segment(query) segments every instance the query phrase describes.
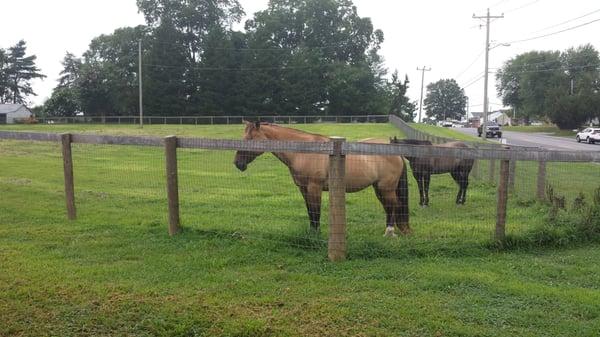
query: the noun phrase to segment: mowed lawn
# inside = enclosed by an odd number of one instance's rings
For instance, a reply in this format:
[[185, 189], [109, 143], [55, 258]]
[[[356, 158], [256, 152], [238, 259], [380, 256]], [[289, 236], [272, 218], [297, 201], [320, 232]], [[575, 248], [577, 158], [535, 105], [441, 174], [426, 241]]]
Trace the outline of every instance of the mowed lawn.
[[[327, 193], [324, 194], [321, 234], [310, 234], [304, 203], [285, 166], [270, 154], [261, 155], [243, 174], [233, 167], [233, 151], [178, 150], [181, 210], [184, 232], [174, 237], [167, 236], [163, 148], [73, 144], [78, 220], [65, 221], [61, 158], [59, 144], [0, 141], [0, 336], [114, 336], [597, 336], [600, 331], [600, 246], [594, 245], [497, 249], [492, 244], [496, 205], [496, 188], [486, 182], [486, 165], [480, 165], [480, 179], [472, 181], [466, 206], [453, 205], [457, 187], [448, 175], [433, 177], [430, 193], [431, 207], [418, 208], [418, 193], [413, 178], [409, 174], [412, 235], [395, 239], [383, 238], [385, 216], [371, 189], [347, 195], [349, 261], [335, 264], [327, 261]], [[243, 126], [148, 126], [142, 129], [131, 126], [76, 125], [41, 125], [37, 126], [2, 126], [0, 130], [143, 135], [170, 135], [240, 139]], [[524, 165], [515, 194], [510, 198], [507, 231], [513, 236], [525, 235], [545, 220], [549, 207], [531, 200], [536, 194], [528, 172], [535, 170]], [[328, 135], [344, 136], [349, 140], [402, 134], [389, 124], [312, 124], [293, 127]], [[586, 174], [597, 178], [599, 172], [586, 166], [574, 171], [584, 177], [574, 186], [565, 182], [573, 171], [564, 165], [549, 174], [560, 187], [556, 189], [570, 196], [584, 187]]]

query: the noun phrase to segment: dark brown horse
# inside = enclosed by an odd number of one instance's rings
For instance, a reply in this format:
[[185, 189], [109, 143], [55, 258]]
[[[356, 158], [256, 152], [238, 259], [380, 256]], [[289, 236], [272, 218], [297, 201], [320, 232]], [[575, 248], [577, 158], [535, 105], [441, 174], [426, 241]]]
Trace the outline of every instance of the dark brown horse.
[[[469, 175], [474, 163], [474, 159], [465, 159], [446, 157], [432, 158], [410, 157], [406, 157], [410, 164], [414, 177], [417, 182], [420, 194], [420, 206], [429, 206], [429, 198], [428, 194], [431, 174], [437, 174], [450, 173], [455, 182], [459, 185], [459, 190], [456, 199], [456, 204], [464, 204], [466, 201], [466, 194], [469, 182], [468, 181]], [[462, 142], [456, 141], [435, 145], [426, 140], [404, 139], [399, 139], [395, 137], [390, 139], [390, 142], [394, 144], [404, 144], [430, 146], [434, 146], [444, 148], [469, 148], [466, 144]]]
[[[404, 234], [410, 234], [408, 206], [408, 191], [406, 170], [402, 157], [392, 156], [346, 155], [345, 178], [346, 192], [356, 192], [373, 185], [374, 190], [386, 213], [386, 236], [394, 236], [394, 224]], [[305, 201], [312, 230], [318, 231], [320, 226], [321, 196], [323, 191], [328, 191], [328, 175], [329, 155], [291, 152], [278, 152], [273, 154], [283, 163], [287, 166], [294, 182], [299, 188]], [[302, 141], [309, 142], [330, 142], [329, 137], [267, 123], [254, 123], [246, 122], [244, 134], [244, 140]], [[238, 151], [235, 156], [234, 164], [240, 171], [246, 171], [247, 165], [263, 153], [262, 152]], [[363, 142], [376, 143], [387, 143], [387, 140], [375, 140], [371, 139]]]

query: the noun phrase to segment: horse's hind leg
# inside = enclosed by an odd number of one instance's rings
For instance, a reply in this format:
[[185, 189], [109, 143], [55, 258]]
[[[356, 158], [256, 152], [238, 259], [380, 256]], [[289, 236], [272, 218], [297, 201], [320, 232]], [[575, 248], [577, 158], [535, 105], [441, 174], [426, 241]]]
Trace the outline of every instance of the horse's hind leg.
[[318, 184], [314, 183], [309, 183], [308, 186], [300, 186], [300, 190], [303, 196], [305, 201], [310, 222], [310, 227], [313, 231], [318, 232], [320, 227], [321, 198], [322, 192], [322, 186]]
[[456, 204], [461, 205], [459, 204], [464, 204], [466, 201], [466, 192], [468, 185], [468, 174], [463, 174], [465, 173], [460, 171], [456, 171], [451, 173], [452, 176], [455, 181], [459, 186], [459, 190], [456, 199]]
[[463, 172], [462, 178], [461, 183], [462, 181], [462, 189], [461, 204], [465, 204], [466, 200], [466, 196], [469, 183], [469, 179], [468, 172], [467, 173]]
[[[378, 199], [382, 205], [386, 213], [386, 230], [384, 236], [397, 236], [394, 232], [394, 225], [396, 221], [395, 216], [395, 206], [394, 202], [395, 196], [391, 200], [389, 196], [390, 193], [386, 190], [382, 190], [376, 183], [373, 186], [376, 195]], [[396, 191], [393, 191], [394, 196]]]
[[431, 174], [429, 173], [425, 173], [423, 176], [423, 182], [424, 188], [423, 186], [424, 192], [424, 206], [429, 206], [429, 198], [428, 193], [429, 195], [429, 190]]
[[456, 197], [456, 201], [455, 201], [457, 205], [462, 203], [461, 202], [462, 194], [463, 190], [463, 186], [461, 177], [460, 172], [456, 171], [452, 171], [451, 174], [452, 177], [459, 187], [459, 189]]

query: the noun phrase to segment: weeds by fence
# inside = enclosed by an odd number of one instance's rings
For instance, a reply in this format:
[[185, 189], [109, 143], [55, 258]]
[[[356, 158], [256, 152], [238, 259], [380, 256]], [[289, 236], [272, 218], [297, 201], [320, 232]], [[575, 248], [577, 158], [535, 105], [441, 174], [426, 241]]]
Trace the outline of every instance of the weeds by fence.
[[[243, 230], [257, 226], [256, 222], [272, 224], [268, 232], [279, 232], [278, 237], [284, 236], [288, 227], [268, 217], [281, 211], [288, 216], [289, 209], [295, 209], [293, 221], [305, 223], [300, 193], [293, 191], [293, 202], [286, 190], [295, 189], [285, 167], [272, 158], [265, 164], [255, 164], [266, 171], [254, 170], [259, 180], [250, 185], [245, 181], [248, 176], [243, 174], [234, 179], [228, 170], [234, 170], [232, 162], [234, 151], [310, 153], [327, 156], [330, 160], [329, 190], [336, 190], [344, 180], [343, 164], [351, 155], [382, 156], [413, 156], [431, 158], [450, 157], [476, 159], [481, 163], [473, 170], [472, 175], [480, 178], [469, 193], [468, 208], [456, 209], [450, 214], [438, 207], [442, 198], [450, 199], [456, 191], [448, 178], [432, 178], [446, 183], [431, 186], [435, 200], [429, 216], [446, 219], [424, 230], [419, 229], [416, 235], [451, 235], [459, 239], [468, 231], [474, 236], [475, 230], [485, 237], [485, 227], [491, 225], [492, 214], [496, 213], [496, 226], [494, 231], [496, 240], [504, 240], [505, 226], [517, 232], [523, 230], [521, 223], [511, 223], [511, 217], [520, 212], [519, 205], [537, 197], [542, 197], [540, 188], [551, 185], [568, 199], [584, 192], [591, 200], [590, 179], [597, 178], [600, 154], [590, 153], [492, 148], [443, 149], [426, 146], [353, 143], [340, 141], [339, 146], [335, 142], [315, 143], [310, 142], [219, 140], [193, 138], [105, 136], [73, 134], [68, 135], [0, 131], [0, 139], [61, 142], [68, 214], [75, 216], [75, 200], [101, 198], [94, 192], [94, 186], [108, 181], [94, 177], [80, 178], [79, 170], [86, 171], [85, 163], [94, 160], [113, 170], [119, 170], [111, 184], [122, 185], [132, 181], [138, 184], [152, 182], [153, 205], [159, 206], [165, 198], [160, 196], [167, 186], [170, 234], [178, 233], [180, 209], [185, 217], [192, 212], [198, 223], [203, 223], [215, 233], [224, 233], [216, 229], [226, 226], [228, 235], [251, 236], [253, 232]], [[363, 197], [371, 191], [356, 195], [338, 193], [323, 199], [329, 202], [329, 209], [330, 256], [332, 260], [344, 259], [346, 250], [346, 237], [354, 238], [354, 229], [345, 230], [347, 220], [355, 228], [369, 213], [364, 211], [364, 204], [374, 205], [371, 196], [368, 201]], [[298, 236], [287, 239], [289, 243], [310, 246], [325, 244], [317, 237]], [[135, 174], [152, 170], [151, 178], [141, 181]], [[353, 247], [364, 254], [375, 247], [363, 248], [357, 240]], [[442, 230], [443, 226], [456, 226], [461, 229], [451, 234]], [[130, 157], [137, 158], [137, 167], [125, 164]], [[515, 209], [510, 208], [509, 198], [515, 198]], [[260, 208], [259, 217], [248, 209]], [[151, 148], [164, 147], [164, 155]], [[104, 157], [89, 157], [99, 152], [105, 153]], [[383, 233], [383, 221], [377, 232]], [[343, 209], [348, 202], [348, 215]], [[224, 212], [232, 216], [218, 216]], [[73, 171], [76, 183], [70, 177]], [[91, 205], [87, 204], [85, 210], [89, 211]], [[413, 201], [415, 189], [411, 188]], [[482, 213], [476, 208], [486, 208]], [[115, 156], [115, 152], [127, 153]], [[262, 239], [269, 239], [269, 235], [264, 235]], [[496, 193], [491, 186], [497, 186]], [[448, 214], [434, 214], [444, 211]]]

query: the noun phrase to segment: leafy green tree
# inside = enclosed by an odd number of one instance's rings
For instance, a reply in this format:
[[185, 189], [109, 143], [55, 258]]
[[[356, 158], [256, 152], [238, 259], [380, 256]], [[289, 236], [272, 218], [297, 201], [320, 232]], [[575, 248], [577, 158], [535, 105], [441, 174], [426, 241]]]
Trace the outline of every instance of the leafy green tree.
[[547, 109], [547, 92], [552, 85], [560, 82], [562, 64], [560, 58], [560, 53], [556, 51], [533, 51], [519, 55], [512, 59], [506, 62], [496, 76], [498, 93], [502, 98], [503, 104], [517, 109], [518, 114], [528, 121], [532, 118], [539, 118], [544, 116]]
[[187, 70], [189, 71], [186, 48], [182, 41], [183, 36], [173, 25], [172, 20], [164, 19], [157, 28], [153, 30], [152, 37], [144, 41], [144, 49], [148, 49], [143, 59], [144, 69], [143, 82], [144, 88], [144, 114], [149, 115], [160, 115], [191, 114], [185, 110], [187, 99], [185, 82]]
[[17, 103], [26, 103], [26, 97], [30, 95], [36, 95], [31, 86], [31, 81], [38, 78], [45, 78], [46, 76], [42, 74], [35, 64], [37, 57], [34, 55], [26, 56], [26, 41], [21, 40], [15, 45], [10, 47], [0, 63], [4, 63], [4, 75], [0, 83], [0, 89], [4, 81], [4, 102]]
[[162, 21], [167, 20], [171, 21], [175, 29], [181, 33], [183, 37], [183, 43], [188, 51], [191, 63], [195, 63], [199, 61], [205, 49], [205, 40], [212, 31], [216, 28], [224, 29], [241, 20], [245, 13], [237, 0], [137, 0], [138, 9], [143, 13], [148, 25], [155, 28], [161, 25]]
[[409, 97], [407, 95], [409, 81], [406, 75], [404, 81], [399, 81], [398, 71], [396, 70], [392, 75], [391, 82], [388, 83], [389, 107], [389, 114], [395, 115], [408, 122], [412, 122], [414, 118], [414, 113], [416, 109], [416, 104], [410, 101]]
[[429, 117], [434, 117], [438, 120], [455, 119], [461, 119], [461, 117], [465, 115], [466, 110], [466, 98], [464, 90], [458, 84], [454, 79], [443, 79], [427, 85], [427, 90], [426, 97], [424, 101], [425, 109]]
[[546, 116], [561, 129], [573, 129], [594, 118], [600, 116], [600, 59], [597, 51], [590, 45], [585, 45], [577, 48], [571, 48], [561, 54], [561, 61], [563, 68], [557, 75], [558, 82], [552, 84], [548, 90], [547, 95], [547, 105]]
[[147, 37], [148, 32], [145, 26], [118, 28], [113, 34], [100, 36], [93, 39], [88, 50], [84, 53], [80, 76], [78, 80], [82, 109], [87, 114], [103, 116], [118, 115], [133, 115], [138, 113], [138, 41]]
[[571, 129], [579, 126], [588, 120], [600, 115], [599, 108], [600, 96], [600, 60], [597, 52], [590, 44], [579, 47], [569, 49], [563, 52], [553, 51], [534, 51], [522, 54], [506, 62], [497, 75], [497, 85], [498, 93], [503, 97], [503, 103], [517, 109], [519, 115], [524, 117], [526, 121], [534, 117], [548, 119], [563, 129]]
[[60, 73], [57, 87], [55, 87], [50, 98], [45, 103], [41, 112], [45, 115], [50, 116], [70, 117], [74, 116], [81, 111], [81, 100], [79, 87], [80, 85], [79, 81], [81, 76], [82, 60], [71, 53], [67, 52], [62, 62], [63, 69]]
[[[222, 74], [228, 67], [231, 57], [227, 56], [220, 59], [219, 54], [225, 53], [230, 46], [231, 37], [230, 30], [231, 25], [240, 21], [245, 13], [237, 0], [137, 0], [138, 8], [144, 15], [149, 26], [154, 29], [159, 29], [165, 23], [180, 35], [172, 46], [179, 52], [180, 47], [184, 48], [187, 61], [179, 64], [184, 67], [173, 71], [181, 71], [185, 77], [181, 83], [184, 88], [182, 93], [186, 98], [186, 109], [179, 112], [189, 115], [193, 115], [201, 113], [210, 114], [217, 113], [225, 108], [223, 104], [235, 96], [227, 95], [230, 91], [223, 92], [223, 87], [228, 85], [228, 76]], [[165, 59], [161, 59], [159, 64], [170, 63]]]
[[63, 117], [73, 117], [80, 111], [81, 107], [80, 98], [78, 93], [75, 88], [61, 87], [57, 87], [53, 92], [51, 97], [45, 102], [43, 111], [45, 115]]
[[384, 84], [378, 67], [380, 60], [377, 56], [377, 51], [383, 40], [383, 32], [374, 29], [370, 19], [358, 16], [356, 8], [350, 0], [271, 0], [266, 10], [256, 13], [252, 20], [247, 21], [246, 26], [249, 47], [258, 50], [254, 58], [250, 60], [249, 66], [266, 70], [252, 75], [255, 81], [249, 81], [247, 88], [255, 95], [246, 94], [246, 97], [253, 97], [249, 109], [257, 112], [265, 108], [277, 114], [355, 114], [369, 112], [381, 107], [379, 97], [384, 92], [378, 89]]

